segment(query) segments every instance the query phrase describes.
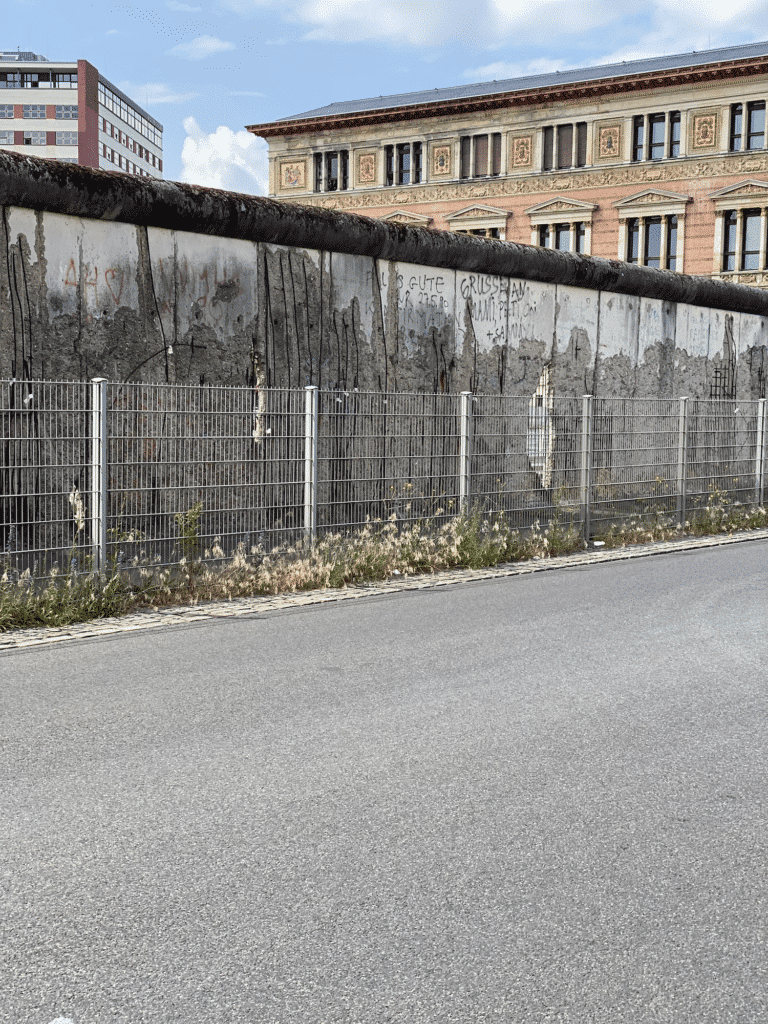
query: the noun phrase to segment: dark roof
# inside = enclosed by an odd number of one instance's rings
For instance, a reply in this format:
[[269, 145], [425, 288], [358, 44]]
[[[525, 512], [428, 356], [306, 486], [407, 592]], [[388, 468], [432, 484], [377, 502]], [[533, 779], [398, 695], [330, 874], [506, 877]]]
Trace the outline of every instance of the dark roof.
[[768, 41], [759, 42], [705, 51], [650, 58], [588, 68], [576, 69], [511, 79], [443, 88], [339, 102], [280, 119], [284, 121], [336, 116], [390, 108], [466, 99], [503, 93], [517, 92], [638, 74], [669, 71], [677, 69], [768, 56]]

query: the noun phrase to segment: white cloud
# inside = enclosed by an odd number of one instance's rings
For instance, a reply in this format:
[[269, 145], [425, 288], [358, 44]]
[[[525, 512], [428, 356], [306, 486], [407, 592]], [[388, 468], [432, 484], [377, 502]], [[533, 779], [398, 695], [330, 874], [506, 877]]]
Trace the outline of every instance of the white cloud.
[[201, 7], [197, 6], [193, 6], [183, 3], [178, 2], [178, 0], [167, 0], [166, 7], [174, 11], [190, 13], [195, 13], [200, 11]]
[[265, 98], [266, 94], [260, 92], [252, 91], [230, 91], [227, 95], [234, 96], [241, 96], [250, 97]]
[[169, 54], [191, 60], [198, 60], [206, 58], [216, 53], [235, 49], [235, 44], [208, 35], [204, 35], [185, 43], [179, 44], [166, 52]]
[[268, 191], [268, 147], [265, 141], [244, 130], [234, 131], [226, 126], [219, 126], [212, 134], [206, 134], [192, 116], [184, 119], [184, 128], [187, 134], [182, 149], [182, 181], [194, 184], [253, 194], [266, 195]]
[[[768, 7], [763, 0], [632, 0], [579, 0], [468, 0], [330, 0], [221, 0], [222, 6], [243, 16], [254, 15], [269, 7], [280, 13], [284, 20], [302, 25], [307, 39], [345, 41], [379, 40], [401, 45], [432, 46], [457, 40], [493, 49], [504, 45], [536, 47], [538, 51], [551, 40], [568, 38], [572, 53], [574, 39], [593, 47], [597, 30], [611, 30], [617, 41], [632, 38], [631, 57], [639, 53], [660, 54], [725, 45], [768, 36]], [[589, 57], [579, 63], [594, 63]]]
[[114, 29], [106, 31], [106, 35], [109, 35], [118, 34], [118, 30]]
[[562, 60], [553, 60], [542, 59], [523, 63], [516, 63], [501, 61], [466, 70], [462, 76], [474, 82], [502, 81], [509, 79], [545, 74], [566, 69], [567, 64]]
[[200, 93], [194, 92], [173, 92], [166, 83], [152, 83], [136, 84], [126, 81], [120, 81], [119, 87], [138, 102], [148, 106], [163, 104], [172, 104], [183, 103], [198, 97]]

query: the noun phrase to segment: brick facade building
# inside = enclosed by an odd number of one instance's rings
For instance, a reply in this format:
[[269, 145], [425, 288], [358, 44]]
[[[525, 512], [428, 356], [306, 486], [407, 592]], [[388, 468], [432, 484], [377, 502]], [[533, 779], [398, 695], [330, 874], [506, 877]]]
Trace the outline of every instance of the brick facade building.
[[16, 152], [107, 170], [117, 170], [145, 177], [162, 177], [162, 125], [104, 77], [92, 64], [83, 59], [72, 62], [50, 61], [44, 56], [28, 52], [0, 51], [0, 148]]
[[540, 245], [691, 274], [718, 276], [745, 283], [768, 286], [768, 136], [765, 129], [768, 92], [768, 42], [497, 82], [339, 103], [266, 124], [248, 126], [248, 130], [270, 142], [270, 195], [283, 200], [366, 214], [374, 217]]

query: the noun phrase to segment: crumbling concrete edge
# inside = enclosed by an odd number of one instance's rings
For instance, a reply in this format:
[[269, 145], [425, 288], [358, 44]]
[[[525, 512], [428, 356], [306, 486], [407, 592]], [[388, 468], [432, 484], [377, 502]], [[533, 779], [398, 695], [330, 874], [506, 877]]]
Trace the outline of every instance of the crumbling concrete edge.
[[720, 280], [662, 271], [623, 262], [387, 222], [357, 215], [187, 184], [99, 170], [0, 150], [0, 206], [15, 206], [73, 216], [147, 226], [409, 263], [639, 296], [739, 312], [768, 315], [768, 291]]
[[298, 594], [245, 598], [200, 605], [138, 612], [121, 617], [98, 620], [70, 626], [45, 629], [28, 629], [0, 635], [0, 654], [66, 641], [80, 641], [139, 631], [150, 628], [179, 626], [225, 618], [260, 617], [268, 613], [301, 607], [420, 590], [432, 590], [438, 587], [486, 581], [541, 572], [662, 555], [753, 541], [768, 541], [768, 528], [732, 534], [664, 541], [605, 550], [591, 548], [574, 554], [501, 565], [480, 570], [459, 570], [409, 577], [392, 577], [388, 581], [336, 590], [325, 589]]

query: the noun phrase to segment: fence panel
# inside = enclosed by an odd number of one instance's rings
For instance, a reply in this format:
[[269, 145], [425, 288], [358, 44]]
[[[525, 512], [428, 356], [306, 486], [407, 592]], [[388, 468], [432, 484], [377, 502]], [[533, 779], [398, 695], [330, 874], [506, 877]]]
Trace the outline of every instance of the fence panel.
[[459, 464], [459, 395], [322, 391], [319, 396], [318, 459], [318, 532], [323, 533], [359, 528], [368, 520], [386, 520], [393, 516], [400, 524], [424, 517], [454, 514], [458, 511]]
[[35, 577], [47, 577], [55, 567], [60, 571], [86, 567], [91, 545], [89, 435], [90, 385], [83, 383], [0, 381], [1, 452], [0, 457], [0, 536], [2, 540], [2, 571], [14, 578], [28, 570]]
[[760, 406], [758, 401], [738, 402], [731, 400], [695, 400], [690, 403], [688, 431], [688, 491], [689, 511], [706, 506], [711, 498], [717, 499], [718, 492], [729, 496], [730, 500], [750, 504], [755, 500], [755, 464], [758, 429], [757, 417]]
[[144, 563], [166, 565], [210, 552], [231, 556], [241, 544], [246, 551], [260, 545], [266, 549], [299, 540], [303, 525], [303, 393], [289, 390], [178, 386], [135, 384], [117, 384], [110, 387], [109, 432], [109, 496], [108, 551], [119, 564]]
[[677, 514], [679, 401], [671, 400], [598, 398], [594, 402], [591, 521], [596, 533], [621, 520], [649, 521], [663, 518], [672, 524]]

